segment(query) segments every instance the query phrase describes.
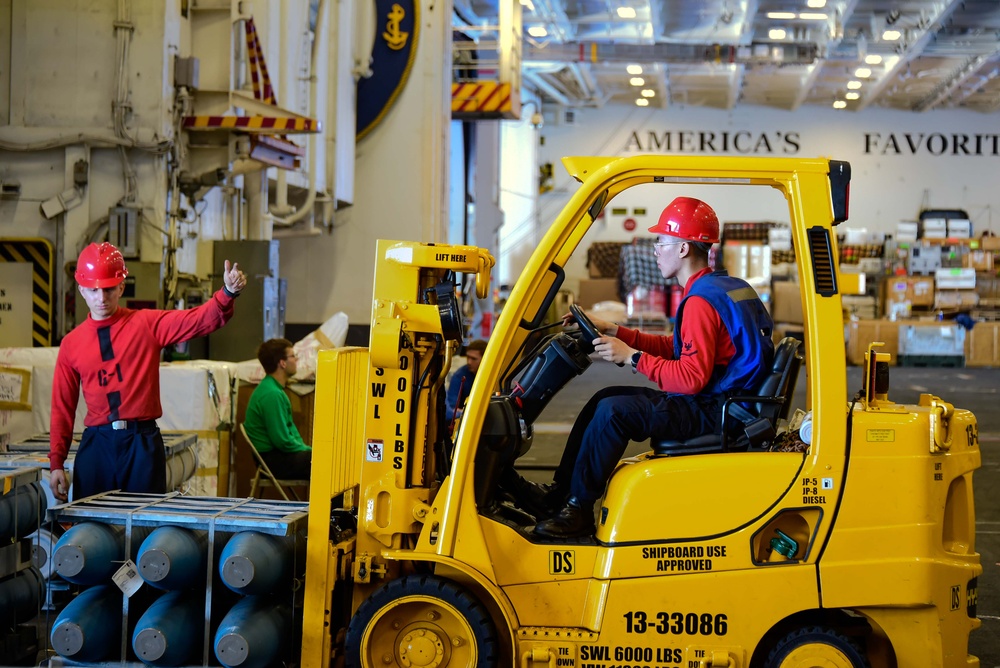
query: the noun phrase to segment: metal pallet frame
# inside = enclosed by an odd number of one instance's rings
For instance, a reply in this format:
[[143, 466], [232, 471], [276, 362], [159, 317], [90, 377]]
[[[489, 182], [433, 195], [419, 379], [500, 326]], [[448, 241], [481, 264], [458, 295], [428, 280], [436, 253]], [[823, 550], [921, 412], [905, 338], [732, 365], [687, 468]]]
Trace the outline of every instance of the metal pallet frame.
[[[203, 665], [209, 667], [213, 643], [211, 623], [214, 575], [217, 565], [214, 559], [216, 532], [237, 532], [247, 530], [287, 537], [306, 527], [308, 512], [308, 502], [257, 500], [251, 498], [197, 497], [184, 496], [178, 493], [158, 494], [128, 493], [115, 491], [96, 495], [48, 509], [48, 519], [55, 522], [101, 521], [105, 523], [125, 526], [125, 554], [131, 556], [132, 526], [158, 527], [167, 525], [206, 530], [208, 539], [203, 650]], [[122, 665], [128, 655], [130, 636], [128, 632], [129, 618], [129, 598], [123, 595], [120, 662], [111, 662], [107, 665]]]

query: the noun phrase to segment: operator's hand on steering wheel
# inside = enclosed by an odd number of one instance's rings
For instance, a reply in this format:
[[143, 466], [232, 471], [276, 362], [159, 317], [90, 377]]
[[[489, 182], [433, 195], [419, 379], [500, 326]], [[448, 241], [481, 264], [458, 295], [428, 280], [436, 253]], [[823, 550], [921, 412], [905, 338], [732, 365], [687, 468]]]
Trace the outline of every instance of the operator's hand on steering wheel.
[[[611, 336], [615, 336], [618, 330], [618, 324], [613, 322], [594, 317], [591, 312], [585, 311], [585, 313], [596, 328], [604, 334]], [[567, 313], [562, 316], [563, 326], [568, 326], [576, 322], [575, 316], [571, 313]]]
[[638, 350], [632, 348], [618, 338], [610, 336], [603, 336], [594, 340], [595, 351], [602, 359], [621, 365], [630, 363], [632, 355]]

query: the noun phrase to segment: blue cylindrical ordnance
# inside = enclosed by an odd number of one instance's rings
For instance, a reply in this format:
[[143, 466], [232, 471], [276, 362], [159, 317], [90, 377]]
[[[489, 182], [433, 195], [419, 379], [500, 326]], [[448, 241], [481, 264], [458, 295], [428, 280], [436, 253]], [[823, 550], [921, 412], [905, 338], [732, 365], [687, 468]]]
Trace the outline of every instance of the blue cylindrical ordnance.
[[45, 514], [48, 503], [41, 482], [36, 481], [29, 484], [17, 487], [10, 493], [0, 496], [0, 542], [5, 543], [25, 537], [33, 533], [38, 529]]
[[[124, 561], [125, 527], [97, 522], [80, 522], [69, 529], [58, 539], [52, 557], [54, 570], [69, 582], [82, 585], [93, 585], [106, 583]], [[134, 558], [143, 539], [148, 536], [151, 530], [146, 527], [132, 527], [131, 553], [130, 557]]]
[[137, 566], [140, 575], [146, 583], [163, 590], [179, 590], [189, 588], [204, 583], [206, 564], [206, 553], [207, 537], [204, 532], [197, 532], [174, 526], [163, 526], [156, 529], [143, 541], [138, 553]]
[[97, 522], [82, 522], [68, 529], [58, 541], [52, 557], [55, 571], [66, 580], [74, 584], [93, 585], [107, 582], [123, 561], [124, 531], [121, 527], [113, 526]]
[[0, 580], [0, 625], [10, 627], [29, 621], [38, 615], [40, 603], [43, 599], [44, 581], [40, 572], [34, 566], [26, 569]]
[[274, 603], [272, 597], [248, 596], [237, 603], [223, 619], [215, 635], [214, 642], [215, 655], [222, 665], [228, 668], [264, 668], [278, 663], [279, 658], [285, 653], [292, 625], [291, 611], [288, 605]]
[[82, 591], [56, 617], [50, 636], [52, 648], [62, 656], [77, 662], [89, 663], [101, 661], [108, 657], [114, 649], [119, 647], [123, 603], [122, 592], [112, 585], [99, 585]]
[[287, 584], [291, 576], [293, 556], [291, 540], [257, 532], [245, 531], [234, 535], [225, 546], [219, 561], [219, 571], [224, 584], [234, 592], [244, 595], [264, 594], [274, 591], [278, 586]]
[[171, 591], [158, 598], [139, 619], [132, 636], [132, 647], [137, 657], [146, 664], [156, 666], [183, 666], [194, 662], [202, 647], [205, 603], [202, 595], [190, 592]]

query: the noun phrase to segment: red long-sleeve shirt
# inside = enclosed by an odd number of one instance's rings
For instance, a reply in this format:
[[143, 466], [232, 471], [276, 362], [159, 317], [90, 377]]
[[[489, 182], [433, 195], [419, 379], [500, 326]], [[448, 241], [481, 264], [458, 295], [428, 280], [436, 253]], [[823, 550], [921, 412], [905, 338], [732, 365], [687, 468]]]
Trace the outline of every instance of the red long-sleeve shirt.
[[89, 427], [120, 420], [139, 421], [159, 418], [162, 414], [158, 368], [161, 348], [168, 345], [211, 333], [225, 324], [234, 315], [233, 299], [221, 289], [208, 302], [192, 310], [132, 310], [120, 306], [108, 320], [95, 321], [90, 316], [63, 338], [57, 358], [53, 382], [49, 457], [51, 470], [62, 470], [71, 442], [76, 411], [81, 385], [87, 410], [84, 424]]
[[[669, 336], [653, 335], [619, 326], [617, 337], [630, 346], [645, 353], [640, 359], [636, 369], [658, 385], [661, 390], [674, 393], [697, 394], [707, 385], [716, 366], [728, 364], [736, 352], [732, 340], [724, 326], [718, 313], [705, 299], [696, 296], [687, 301], [685, 305], [681, 331]], [[686, 284], [683, 297], [687, 296], [694, 282], [712, 271], [708, 267], [693, 276]], [[682, 338], [682, 353], [680, 359], [674, 359], [674, 336], [679, 334]]]

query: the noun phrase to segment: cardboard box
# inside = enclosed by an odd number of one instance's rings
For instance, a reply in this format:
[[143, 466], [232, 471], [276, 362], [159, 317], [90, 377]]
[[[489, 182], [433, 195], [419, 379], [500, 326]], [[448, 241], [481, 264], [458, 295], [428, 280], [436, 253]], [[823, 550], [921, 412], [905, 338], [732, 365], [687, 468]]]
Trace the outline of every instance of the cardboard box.
[[966, 366], [973, 367], [991, 367], [1000, 366], [1000, 322], [979, 322], [967, 333], [965, 347]]
[[613, 301], [620, 302], [621, 299], [618, 294], [618, 278], [603, 278], [601, 279], [587, 279], [581, 280], [577, 296], [577, 300], [583, 308], [588, 309], [593, 307], [596, 303], [604, 301]]
[[979, 301], [980, 305], [992, 307], [1000, 304], [1000, 278], [994, 276], [977, 274], [976, 291], [979, 296]]
[[990, 251], [1000, 251], [1000, 236], [985, 236], [980, 239], [980, 245], [983, 250]]
[[974, 290], [937, 290], [935, 297], [934, 309], [946, 311], [966, 311], [975, 308], [979, 303], [979, 294]]
[[895, 365], [898, 352], [898, 333], [899, 321], [880, 320], [858, 320], [852, 321], [848, 324], [847, 347], [847, 355], [848, 363], [854, 365], [862, 365], [868, 346], [871, 342], [884, 342], [885, 346], [878, 348], [879, 352], [888, 353], [891, 357], [889, 364]]
[[876, 300], [874, 296], [857, 295], [842, 295], [842, 307], [845, 314], [856, 319], [874, 319], [878, 317]]
[[621, 252], [622, 247], [627, 245], [623, 242], [595, 242], [587, 250], [587, 263], [589, 278], [614, 278], [618, 277]]
[[779, 343], [784, 337], [792, 337], [804, 341], [804, 327], [800, 325], [785, 323], [775, 323], [772, 332], [772, 339], [775, 344]]
[[770, 279], [771, 273], [771, 249], [758, 243], [728, 242], [723, 245], [723, 266], [731, 275], [746, 279], [756, 277]]
[[994, 256], [992, 251], [980, 250], [970, 250], [967, 254], [963, 255], [963, 267], [972, 269], [976, 271], [984, 271], [988, 272], [993, 270], [994, 266]]
[[[917, 276], [907, 276], [903, 277], [888, 277], [883, 284], [884, 302], [909, 302], [912, 307], [932, 307], [934, 303], [934, 295], [935, 281], [933, 277]], [[885, 312], [889, 311], [888, 305]]]
[[772, 285], [772, 307], [771, 312], [773, 321], [776, 322], [802, 325], [804, 321], [801, 298], [800, 283], [792, 281], [775, 281]]

